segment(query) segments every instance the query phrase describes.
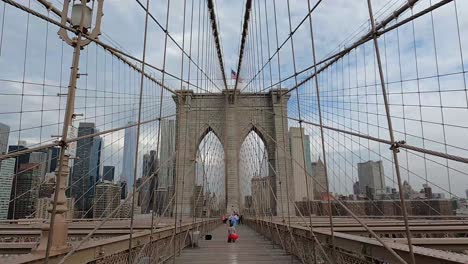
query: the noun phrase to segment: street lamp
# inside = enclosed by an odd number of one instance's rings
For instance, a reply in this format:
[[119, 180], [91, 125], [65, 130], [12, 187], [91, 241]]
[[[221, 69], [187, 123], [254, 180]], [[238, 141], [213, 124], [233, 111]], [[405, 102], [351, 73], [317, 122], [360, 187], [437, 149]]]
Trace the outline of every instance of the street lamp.
[[[69, 175], [69, 160], [75, 149], [68, 143], [66, 139], [76, 137], [76, 129], [71, 125], [75, 116], [74, 109], [76, 87], [77, 79], [80, 77], [79, 70], [80, 51], [93, 40], [97, 39], [100, 34], [101, 19], [103, 15], [102, 10], [104, 0], [65, 0], [63, 6], [61, 17], [61, 22], [62, 26], [57, 33], [61, 39], [74, 48], [72, 63], [67, 96], [67, 102], [64, 119], [62, 133], [59, 143], [61, 148], [59, 164], [56, 174], [56, 180], [53, 201], [48, 209], [51, 215], [50, 224], [45, 223], [42, 227], [41, 241], [35, 251], [41, 252], [45, 252], [45, 263], [47, 263], [50, 253], [62, 253], [68, 251], [69, 247], [68, 242], [68, 225], [66, 217], [67, 207], [67, 198], [65, 194], [67, 179]], [[93, 29], [91, 29], [92, 25], [93, 8], [96, 1], [97, 2], [96, 21]], [[70, 27], [66, 24], [69, 23], [73, 29], [74, 36], [69, 38], [68, 33]], [[69, 11], [70, 1], [73, 4], [71, 14], [71, 20], [69, 17]]]
[[[67, 28], [61, 27], [58, 33], [60, 38], [72, 46], [78, 45], [82, 47], [86, 46], [93, 40], [98, 38], [101, 33], [100, 28], [103, 14], [102, 9], [104, 0], [80, 0], [76, 1], [74, 0], [66, 0], [63, 5], [63, 9], [61, 19], [61, 23], [64, 27], [69, 22], [76, 31], [76, 37], [70, 38], [67, 33]], [[96, 22], [93, 29], [89, 32], [92, 26], [93, 12], [93, 8], [96, 1], [97, 3]], [[68, 18], [69, 8], [71, 1], [73, 1], [73, 4], [71, 14], [71, 19]], [[82, 35], [87, 35], [83, 40]]]
[[71, 23], [74, 28], [79, 28], [81, 22], [81, 17], [83, 14], [83, 28], [89, 29], [91, 27], [92, 19], [92, 8], [86, 5], [81, 3], [78, 3], [73, 5], [72, 9], [71, 18]]

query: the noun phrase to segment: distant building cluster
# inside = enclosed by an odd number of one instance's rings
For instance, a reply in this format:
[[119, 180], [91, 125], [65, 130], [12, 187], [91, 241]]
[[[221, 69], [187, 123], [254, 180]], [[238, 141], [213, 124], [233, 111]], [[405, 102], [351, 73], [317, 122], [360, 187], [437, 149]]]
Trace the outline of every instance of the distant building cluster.
[[[401, 216], [402, 214], [401, 204], [400, 200], [344, 200], [340, 201], [354, 214], [358, 216]], [[458, 207], [456, 200], [444, 199], [436, 199], [420, 200], [405, 200], [408, 215], [419, 216], [444, 215], [445, 216], [455, 215]], [[328, 201], [316, 201], [310, 201], [296, 202], [297, 210], [296, 208], [297, 214], [309, 215], [309, 207], [311, 211], [310, 214], [320, 216], [328, 216], [330, 212], [329, 208], [331, 207], [331, 212], [333, 216], [351, 216], [351, 214], [336, 200], [331, 201], [331, 206], [328, 206]]]
[[[325, 215], [327, 199], [345, 201], [350, 208], [355, 208], [357, 214], [378, 215], [383, 215], [373, 211], [376, 201], [380, 204], [385, 215], [399, 215], [397, 207], [400, 195], [396, 188], [391, 188], [386, 185], [383, 161], [370, 161], [357, 163], [358, 181], [353, 183], [353, 194], [349, 195], [334, 194], [327, 192], [327, 178], [324, 164], [320, 158], [315, 162], [311, 162], [310, 149], [310, 137], [304, 133], [304, 128], [291, 127], [289, 131], [289, 139], [292, 169], [293, 188], [289, 188], [292, 197], [302, 213], [306, 214], [307, 201], [309, 201], [314, 214]], [[414, 215], [437, 214], [441, 211], [448, 215], [452, 215], [459, 206], [451, 200], [447, 199], [443, 193], [435, 193], [428, 184], [423, 184], [420, 191], [415, 191], [408, 182], [403, 181], [403, 195], [409, 204], [408, 208]], [[244, 207], [247, 212], [259, 215], [270, 215], [274, 203], [271, 189], [276, 187], [271, 176], [262, 178], [254, 177], [251, 181], [251, 195], [244, 196]], [[468, 203], [465, 210], [468, 215]], [[435, 211], [428, 209], [439, 208]], [[337, 216], [341, 212], [334, 212]], [[468, 200], [468, 189], [466, 195]]]
[[[168, 204], [173, 192], [173, 185], [175, 173], [175, 157], [172, 156], [175, 150], [175, 120], [161, 120], [161, 135], [160, 156], [165, 162], [160, 162], [156, 150], [152, 150], [142, 156], [142, 166], [141, 177], [135, 177], [135, 160], [137, 139], [136, 128], [132, 122], [128, 123], [129, 127], [125, 129], [122, 164], [120, 174], [115, 165], [104, 164], [103, 153], [104, 141], [100, 136], [96, 135], [99, 131], [94, 123], [88, 122], [80, 122], [77, 130], [77, 136], [81, 138], [76, 143], [76, 149], [72, 157], [73, 165], [70, 169], [67, 194], [67, 218], [100, 218], [109, 216], [113, 218], [125, 218], [131, 216], [131, 208], [135, 208], [133, 214], [143, 214], [153, 212], [171, 214], [171, 209]], [[0, 162], [0, 219], [12, 219], [35, 218], [48, 219], [54, 192], [56, 171], [60, 154], [60, 148], [54, 147], [48, 149], [22, 154], [14, 158], [6, 159]], [[17, 145], [8, 145], [10, 127], [0, 122], [0, 154], [10, 153], [28, 149], [27, 142], [19, 141]], [[135, 184], [135, 205], [131, 205], [131, 199], [125, 200], [134, 190]]]
[[[156, 150], [151, 150], [142, 156], [141, 177], [135, 177], [135, 161], [137, 137], [134, 123], [130, 122], [125, 130], [121, 173], [117, 172], [116, 166], [103, 163], [103, 139], [97, 135], [99, 131], [93, 122], [80, 122], [77, 131], [78, 139], [68, 180], [67, 205], [66, 218], [100, 218], [104, 217], [123, 218], [129, 217], [133, 214], [145, 214], [154, 212], [158, 215], [172, 215], [170, 202], [174, 192], [175, 167], [176, 127], [175, 120], [161, 120], [161, 142], [159, 156]], [[314, 214], [327, 214], [324, 204], [329, 199], [343, 201], [357, 213], [373, 214], [398, 215], [398, 201], [400, 195], [396, 188], [391, 188], [386, 185], [383, 161], [370, 161], [357, 163], [358, 181], [353, 182], [353, 195], [333, 194], [327, 191], [328, 180], [325, 165], [321, 159], [311, 162], [310, 139], [301, 128], [291, 127], [289, 133], [292, 186], [290, 186], [291, 197], [303, 213], [309, 202]], [[55, 185], [55, 175], [61, 148], [53, 147], [39, 151], [35, 151], [0, 161], [0, 219], [48, 218]], [[415, 214], [422, 214], [424, 206], [430, 203], [429, 209], [433, 208], [446, 213], [468, 214], [468, 203], [463, 203], [454, 205], [451, 200], [446, 200], [443, 193], [435, 193], [427, 183], [417, 192], [406, 180], [403, 184], [403, 195], [408, 201], [409, 210]], [[269, 215], [275, 212], [275, 178], [271, 175], [266, 177], [252, 177], [251, 182], [251, 195], [244, 196], [244, 207], [247, 212]], [[217, 197], [213, 194], [205, 191], [201, 186], [194, 186], [193, 202], [195, 216], [207, 216], [219, 213], [219, 208], [215, 205]], [[21, 140], [15, 145], [8, 145], [10, 127], [0, 122], [0, 154], [9, 153], [28, 149], [27, 143]], [[125, 199], [135, 190], [133, 204]], [[375, 204], [379, 204], [380, 212], [374, 211]], [[338, 211], [331, 213], [342, 214]]]

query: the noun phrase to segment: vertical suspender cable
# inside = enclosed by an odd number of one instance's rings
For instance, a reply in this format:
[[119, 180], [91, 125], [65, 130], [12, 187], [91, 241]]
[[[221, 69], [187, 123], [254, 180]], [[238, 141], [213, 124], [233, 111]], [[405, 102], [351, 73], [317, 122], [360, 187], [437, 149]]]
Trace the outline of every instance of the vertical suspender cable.
[[[331, 243], [333, 247], [333, 250], [335, 250], [334, 231], [334, 226], [332, 210], [330, 195], [330, 184], [329, 184], [327, 160], [325, 148], [325, 144], [323, 124], [323, 118], [321, 109], [320, 92], [318, 80], [318, 75], [316, 75], [314, 79], [315, 79], [315, 90], [317, 98], [317, 107], [319, 116], [320, 134], [322, 149], [322, 155], [324, 167], [325, 186], [327, 194], [327, 205], [329, 214], [329, 218], [331, 237]], [[312, 14], [309, 17], [309, 27], [310, 31], [311, 43], [312, 54], [313, 58], [314, 72], [317, 72], [316, 56], [315, 47], [315, 41], [313, 33]], [[310, 0], [308, 0], [308, 7], [310, 11]]]
[[[183, 165], [184, 171], [182, 174], [182, 183], [181, 190], [181, 200], [179, 226], [181, 229], [182, 225], [182, 217], [184, 213], [184, 209], [185, 177], [185, 163], [187, 159], [187, 152], [186, 154], [187, 146], [187, 134], [188, 118], [185, 118], [185, 126], [186, 130], [184, 138], [184, 144]], [[183, 13], [183, 26], [182, 41], [181, 64], [180, 80], [181, 78], [180, 86], [180, 90], [184, 90], [183, 84], [184, 62], [185, 35], [186, 9], [186, 0], [184, 0]], [[175, 224], [175, 234], [177, 237], [177, 217], [178, 215], [176, 211]], [[179, 234], [179, 255], [181, 248], [181, 242], [182, 242], [180, 238], [181, 234]], [[176, 247], [174, 247], [174, 254], [173, 259], [175, 264], [176, 251]], [[185, 115], [189, 115], [189, 111], [186, 111]], [[175, 243], [177, 239], [174, 239], [174, 243]]]
[[130, 225], [129, 243], [128, 256], [128, 263], [132, 263], [132, 238], [133, 234], [134, 214], [136, 187], [137, 172], [138, 164], [139, 144], [141, 125], [141, 121], [142, 107], [144, 87], [146, 55], [147, 41], [148, 26], [149, 8], [149, 0], [147, 0], [146, 6], [145, 21], [144, 37], [143, 46], [143, 53], [141, 70], [140, 87], [139, 97], [138, 114], [137, 124], [136, 139], [135, 155], [134, 162], [133, 179], [132, 194], [131, 205], [131, 209], [130, 216], [131, 214]]

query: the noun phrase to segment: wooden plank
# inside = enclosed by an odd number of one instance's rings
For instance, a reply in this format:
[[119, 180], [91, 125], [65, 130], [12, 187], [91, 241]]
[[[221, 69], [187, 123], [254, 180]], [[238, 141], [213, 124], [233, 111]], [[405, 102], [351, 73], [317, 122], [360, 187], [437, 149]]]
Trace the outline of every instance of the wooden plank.
[[276, 245], [272, 245], [271, 241], [265, 239], [259, 234], [245, 225], [241, 225], [237, 227], [237, 231], [240, 237], [236, 243], [227, 243], [227, 226], [223, 225], [212, 232], [213, 240], [200, 240], [199, 247], [192, 248], [188, 247], [182, 251], [182, 254], [176, 258], [176, 263], [184, 263], [199, 264], [203, 263], [210, 264], [215, 264], [224, 263], [222, 264], [237, 263], [247, 264], [254, 263], [273, 263], [277, 264], [288, 263], [300, 263], [296, 257], [292, 256]]

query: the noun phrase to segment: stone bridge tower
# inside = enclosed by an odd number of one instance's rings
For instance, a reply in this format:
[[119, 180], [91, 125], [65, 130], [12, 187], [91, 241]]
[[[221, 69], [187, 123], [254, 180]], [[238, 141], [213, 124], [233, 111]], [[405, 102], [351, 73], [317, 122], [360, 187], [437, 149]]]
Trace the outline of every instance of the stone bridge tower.
[[[214, 133], [219, 139], [223, 146], [225, 157], [225, 170], [226, 206], [227, 213], [239, 209], [241, 203], [240, 190], [239, 157], [241, 144], [252, 130], [256, 132], [265, 144], [270, 164], [269, 173], [276, 198], [271, 194], [271, 210], [276, 215], [287, 214], [287, 207], [289, 202], [290, 213], [294, 215], [293, 199], [287, 199], [287, 194], [293, 198], [294, 188], [289, 147], [287, 111], [287, 105], [289, 94], [281, 95], [287, 91], [283, 89], [276, 89], [266, 93], [243, 93], [228, 91], [219, 94], [195, 93], [190, 90], [177, 90], [178, 96], [173, 96], [177, 108], [176, 135], [176, 164], [177, 190], [184, 188], [183, 194], [178, 191], [177, 198], [178, 212], [185, 216], [191, 216], [193, 212], [193, 200], [195, 180], [195, 161], [198, 147], [203, 138], [210, 132]], [[289, 189], [286, 193], [286, 179], [288, 179]]]

